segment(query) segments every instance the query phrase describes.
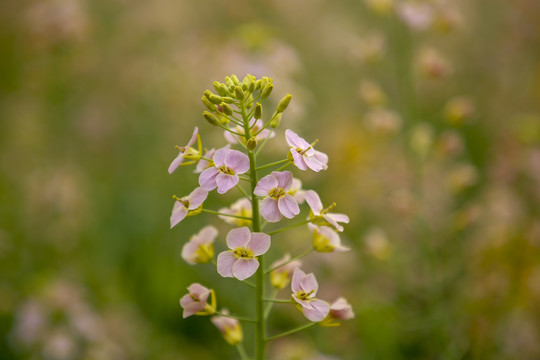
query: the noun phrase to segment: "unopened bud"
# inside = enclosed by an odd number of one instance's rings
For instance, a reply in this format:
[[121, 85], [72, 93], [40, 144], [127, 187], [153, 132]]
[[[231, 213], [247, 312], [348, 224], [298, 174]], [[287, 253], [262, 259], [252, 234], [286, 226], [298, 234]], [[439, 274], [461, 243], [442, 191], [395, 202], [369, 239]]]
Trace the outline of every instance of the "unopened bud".
[[203, 116], [211, 125], [216, 126], [218, 126], [220, 122], [218, 118], [213, 114], [207, 111], [205, 111], [203, 112]]
[[235, 95], [237, 99], [242, 100], [244, 99], [244, 92], [243, 92], [241, 87], [240, 86], [236, 86], [235, 89]]
[[249, 89], [249, 85], [245, 83], [243, 83], [242, 82], [241, 87], [243, 91], [247, 91]]
[[292, 96], [291, 94], [287, 94], [284, 98], [281, 99], [277, 107], [276, 112], [278, 113], [282, 113], [288, 106], [292, 98]]
[[261, 88], [261, 84], [262, 80], [260, 79], [259, 79], [255, 81], [255, 90], [259, 90]]
[[239, 83], [239, 80], [236, 75], [232, 74], [231, 77], [232, 80], [235, 85], [239, 85], [240, 81]]
[[259, 103], [258, 102], [255, 106], [254, 114], [254, 118], [257, 119], [257, 120], [262, 118], [262, 110], [263, 112], [262, 105]]
[[232, 115], [233, 111], [232, 107], [229, 105], [223, 102], [219, 105], [221, 108], [221, 110], [224, 114], [228, 115]]
[[201, 100], [206, 107], [211, 111], [216, 111], [216, 105], [211, 102], [207, 97], [203, 95], [201, 99]]
[[217, 105], [221, 103], [222, 101], [222, 97], [211, 93], [207, 96], [209, 100], [213, 103]]
[[273, 85], [271, 84], [269, 84], [262, 90], [261, 95], [261, 99], [264, 99], [268, 97], [271, 93], [273, 89]]
[[270, 122], [270, 126], [273, 128], [274, 128], [278, 127], [281, 121], [282, 117], [282, 113], [276, 113], [272, 118]]
[[235, 85], [233, 81], [230, 77], [226, 76], [225, 79], [225, 85], [229, 87], [233, 87]]
[[251, 151], [255, 149], [257, 146], [257, 140], [253, 137], [249, 139], [246, 144], [247, 149]]
[[212, 85], [213, 85], [215, 90], [216, 90], [218, 94], [222, 96], [226, 96], [227, 95], [226, 91], [223, 90], [227, 88], [223, 84], [217, 81], [214, 81]]
[[229, 97], [222, 97], [222, 101], [229, 104], [234, 103], [235, 100], [233, 98]]

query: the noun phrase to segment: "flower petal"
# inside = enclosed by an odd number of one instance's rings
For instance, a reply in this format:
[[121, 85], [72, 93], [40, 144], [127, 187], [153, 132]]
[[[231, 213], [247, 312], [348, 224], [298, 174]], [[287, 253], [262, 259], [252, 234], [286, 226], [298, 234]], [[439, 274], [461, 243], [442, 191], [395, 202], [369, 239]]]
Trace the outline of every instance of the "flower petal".
[[248, 243], [248, 248], [253, 252], [254, 256], [264, 255], [268, 250], [270, 246], [271, 242], [270, 236], [264, 233], [256, 232], [251, 233], [251, 240], [249, 244]]
[[206, 199], [208, 195], [208, 194], [207, 190], [203, 189], [202, 187], [198, 187], [191, 192], [188, 198], [189, 200], [189, 210], [193, 210], [199, 207]]
[[267, 175], [260, 179], [257, 184], [254, 190], [254, 194], [260, 196], [267, 196], [270, 191], [278, 186], [278, 182], [276, 178], [272, 175]]
[[310, 145], [307, 141], [302, 138], [297, 134], [288, 128], [285, 132], [286, 140], [287, 142], [291, 147], [303, 149], [307, 149]]
[[209, 295], [211, 291], [207, 288], [198, 283], [192, 283], [187, 289], [188, 289], [188, 291], [191, 295], [195, 295], [200, 301], [205, 302], [206, 302]]
[[300, 283], [303, 278], [305, 277], [305, 273], [301, 270], [299, 268], [295, 268], [294, 270], [292, 279], [291, 284], [291, 288], [293, 293], [296, 293], [302, 290]]
[[304, 159], [303, 159], [307, 166], [312, 170], [316, 172], [318, 172], [324, 169], [326, 167], [321, 162], [314, 157], [312, 156], [304, 156]]
[[307, 170], [308, 168], [305, 162], [304, 161], [304, 157], [297, 152], [296, 150], [291, 148], [290, 150], [291, 156], [292, 154], [294, 164], [301, 170]]
[[240, 280], [244, 280], [248, 278], [254, 274], [257, 270], [259, 266], [259, 262], [254, 258], [246, 259], [240, 257], [233, 265], [232, 271], [234, 277]]
[[169, 174], [172, 174], [180, 165], [183, 161], [184, 157], [183, 158], [183, 153], [181, 150], [178, 155], [171, 163], [168, 169]]
[[239, 151], [235, 150], [230, 150], [226, 156], [224, 160], [224, 165], [232, 169], [238, 174], [242, 174], [249, 170], [250, 163], [249, 159], [247, 155]]
[[330, 310], [330, 307], [328, 303], [322, 300], [318, 299], [310, 300], [311, 309], [304, 307], [302, 309], [304, 314], [310, 321], [317, 322], [322, 321], [328, 314]]
[[335, 220], [336, 221], [342, 223], [349, 223], [350, 220], [348, 216], [344, 214], [338, 213], [327, 213], [327, 216], [329, 216]]
[[216, 176], [219, 174], [219, 170], [215, 167], [210, 167], [205, 170], [200, 174], [199, 179], [198, 181], [200, 186], [204, 189], [208, 191], [210, 191], [216, 188], [217, 186], [216, 180]]
[[185, 218], [187, 214], [188, 210], [183, 204], [178, 201], [176, 201], [173, 210], [172, 214], [170, 218], [170, 228], [172, 228], [175, 226]]
[[228, 247], [233, 250], [239, 247], [246, 247], [249, 242], [250, 242], [251, 238], [251, 233], [248, 227], [245, 226], [243, 227], [230, 230], [226, 237], [226, 242]]
[[227, 142], [231, 144], [236, 144], [238, 142], [236, 138], [233, 135], [233, 134], [228, 131], [224, 131], [224, 136]]
[[288, 191], [290, 188], [293, 182], [293, 176], [291, 172], [290, 171], [286, 171], [278, 172], [274, 171], [270, 174], [275, 177], [278, 183], [278, 187], [282, 188], [284, 191]]
[[327, 167], [328, 161], [328, 157], [325, 153], [315, 150], [314, 151], [313, 157], [317, 160], [323, 165], [323, 169], [326, 170], [328, 166]]
[[190, 242], [185, 243], [183, 247], [181, 252], [181, 256], [188, 264], [193, 265], [197, 263], [193, 260], [193, 259], [196, 252], [199, 246], [200, 245], [193, 241], [188, 241]]
[[186, 149], [190, 147], [195, 143], [198, 132], [198, 127], [195, 127], [192, 135], [188, 143], [185, 147]]
[[[183, 318], [185, 318], [191, 316], [200, 311], [204, 310], [204, 306], [205, 304], [198, 302], [192, 302], [183, 307], [184, 309], [183, 314]], [[189, 296], [189, 293], [188, 295], [185, 296]]]
[[219, 173], [216, 177], [217, 188], [217, 192], [220, 194], [224, 194], [238, 184], [239, 180], [239, 179], [238, 175], [232, 175], [223, 173]]
[[193, 241], [196, 243], [200, 245], [201, 244], [213, 243], [218, 234], [218, 230], [213, 226], [209, 225], [200, 230], [196, 237], [196, 241]]
[[232, 150], [227, 148], [224, 148], [217, 150], [212, 159], [216, 167], [218, 168], [224, 165], [225, 163], [225, 159], [230, 150], [231, 152]]
[[320, 215], [320, 213], [323, 209], [323, 205], [318, 194], [313, 190], [309, 190], [305, 192], [305, 196], [304, 196], [306, 201], [310, 207], [314, 215]]
[[300, 281], [300, 286], [303, 291], [308, 292], [308, 293], [313, 291], [313, 296], [316, 295], [318, 288], [318, 284], [316, 279], [313, 273], [310, 273], [303, 277]]
[[224, 251], [219, 254], [217, 258], [217, 270], [219, 274], [223, 277], [233, 277], [233, 265], [237, 260], [236, 256], [231, 252], [227, 251]]
[[282, 197], [278, 200], [278, 204], [279, 210], [283, 216], [284, 216], [290, 219], [294, 217], [300, 213], [300, 210], [298, 204], [295, 199], [291, 196], [287, 194], [283, 197]]
[[281, 220], [282, 216], [278, 206], [278, 202], [275, 198], [267, 197], [261, 202], [260, 211], [261, 209], [261, 214], [266, 221], [270, 222], [276, 222]]

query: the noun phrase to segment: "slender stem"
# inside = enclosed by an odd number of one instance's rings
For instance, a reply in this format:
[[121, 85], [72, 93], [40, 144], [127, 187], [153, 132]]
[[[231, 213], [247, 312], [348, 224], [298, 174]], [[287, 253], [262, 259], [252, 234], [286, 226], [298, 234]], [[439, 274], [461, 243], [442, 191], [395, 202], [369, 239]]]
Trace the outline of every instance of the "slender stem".
[[284, 159], [279, 161], [274, 162], [261, 166], [256, 169], [257, 171], [270, 167], [281, 164], [290, 160], [286, 159]]
[[291, 300], [281, 299], [277, 299], [265, 298], [263, 299], [265, 302], [278, 303], [291, 303]]
[[[268, 302], [265, 309], [264, 314], [265, 319], [267, 319], [271, 310], [273, 306], [273, 304], [272, 302]], [[274, 299], [276, 296], [279, 290], [276, 288], [275, 288], [272, 290], [271, 299]]]
[[222, 216], [224, 216], [236, 218], [248, 220], [252, 220], [252, 218], [250, 217], [238, 216], [240, 215], [227, 214], [203, 208], [202, 211], [205, 212]]
[[236, 135], [244, 137], [244, 134], [239, 133], [229, 129], [229, 128], [226, 127], [218, 123], [218, 126], [231, 133]]
[[290, 330], [273, 336], [266, 338], [266, 341], [271, 341], [278, 338], [295, 333], [316, 325], [315, 321]]
[[249, 360], [249, 358], [245, 350], [242, 342], [241, 342], [237, 344], [236, 347], [239, 353], [241, 360]]
[[283, 263], [277, 265], [265, 271], [265, 274], [269, 273], [286, 265], [296, 260], [309, 254], [313, 251], [314, 251], [314, 248], [311, 248], [307, 250], [294, 257]]
[[255, 156], [259, 156], [258, 155], [270, 138], [273, 132], [271, 131], [269, 131], [267, 135], [255, 153]]
[[241, 186], [237, 184], [236, 186], [239, 191], [248, 199], [251, 200], [251, 196], [248, 194], [247, 193]]
[[274, 171], [280, 171], [288, 167], [291, 163], [292, 162], [289, 162], [285, 164], [276, 170]]
[[305, 220], [305, 221], [295, 224], [279, 229], [268, 233], [268, 235], [274, 235], [278, 233], [283, 232], [296, 227], [306, 224], [310, 222], [310, 220]]
[[236, 320], [247, 322], [256, 323], [257, 321], [257, 320], [244, 317], [230, 314], [226, 314], [221, 312], [217, 312], [214, 314], [221, 316], [229, 318], [238, 319]]

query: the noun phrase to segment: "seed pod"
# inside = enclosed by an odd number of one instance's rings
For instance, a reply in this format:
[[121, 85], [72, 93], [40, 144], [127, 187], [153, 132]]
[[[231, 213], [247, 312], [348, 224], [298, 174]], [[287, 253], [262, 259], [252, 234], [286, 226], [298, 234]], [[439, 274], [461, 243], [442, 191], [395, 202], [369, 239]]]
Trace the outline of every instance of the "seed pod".
[[254, 118], [257, 119], [257, 120], [262, 118], [262, 113], [263, 109], [261, 104], [259, 103], [258, 102], [255, 106], [254, 114]]
[[278, 127], [281, 121], [282, 117], [282, 113], [276, 113], [272, 118], [270, 122], [270, 126], [273, 128], [274, 128]]
[[273, 85], [271, 84], [269, 84], [262, 90], [261, 95], [261, 99], [264, 99], [268, 97], [271, 93], [273, 89]]
[[284, 98], [281, 99], [277, 107], [276, 112], [278, 113], [282, 113], [288, 106], [291, 100], [292, 96], [291, 94], [287, 94]]
[[253, 137], [247, 141], [246, 146], [248, 150], [253, 151], [257, 146], [257, 140]]
[[223, 102], [218, 106], [220, 106], [223, 113], [227, 115], [232, 115], [233, 111], [232, 107], [229, 105]]

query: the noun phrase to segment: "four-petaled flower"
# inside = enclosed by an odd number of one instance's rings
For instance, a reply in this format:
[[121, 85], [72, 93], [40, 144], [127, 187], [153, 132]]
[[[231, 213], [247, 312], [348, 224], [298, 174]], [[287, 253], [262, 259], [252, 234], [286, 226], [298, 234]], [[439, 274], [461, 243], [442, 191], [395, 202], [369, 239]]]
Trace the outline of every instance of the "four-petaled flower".
[[327, 316], [323, 321], [319, 323], [320, 326], [329, 327], [334, 327], [340, 325], [340, 321], [354, 319], [355, 315], [350, 304], [349, 304], [345, 298], [340, 297], [330, 305], [330, 310]]
[[248, 171], [250, 164], [248, 156], [239, 151], [225, 148], [217, 150], [212, 159], [214, 164], [214, 165], [208, 168], [201, 173], [199, 177], [199, 183], [201, 187], [208, 191], [214, 190], [217, 186], [217, 191], [219, 194], [223, 194], [238, 184], [239, 180], [238, 174], [242, 174]]
[[342, 252], [350, 250], [348, 247], [341, 245], [341, 241], [338, 233], [331, 228], [327, 226], [317, 226], [312, 224], [308, 224], [308, 226], [313, 233], [313, 247], [316, 251], [321, 252]]
[[293, 178], [292, 173], [288, 171], [278, 172], [275, 171], [264, 177], [258, 182], [254, 190], [254, 194], [260, 196], [265, 196], [261, 203], [261, 215], [269, 222], [277, 222], [284, 216], [289, 219], [299, 214], [300, 210], [297, 202], [294, 197], [288, 194], [288, 192], [293, 182]]
[[[195, 314], [198, 315], [210, 315], [215, 313], [216, 307], [216, 302], [215, 298], [214, 291], [205, 287], [198, 283], [193, 283], [187, 288], [189, 293], [183, 296], [180, 300], [180, 304], [183, 309], [183, 318], [185, 318]], [[207, 302], [210, 296], [210, 304]]]
[[[241, 198], [230, 206], [230, 208], [221, 208], [219, 211], [220, 213], [251, 218], [252, 216], [252, 205], [248, 198]], [[251, 225], [252, 221], [248, 219], [236, 218], [235, 217], [219, 215], [219, 217], [229, 224], [235, 225], [240, 227], [245, 226]]]
[[187, 196], [181, 198], [173, 197], [176, 199], [170, 219], [170, 228], [174, 227], [188, 215], [192, 214], [196, 214], [198, 209], [207, 198], [208, 192], [202, 188], [199, 187], [194, 190]]
[[[249, 124], [251, 136], [253, 136], [258, 143], [262, 141], [267, 138], [271, 138], [275, 136], [275, 132], [268, 129], [261, 130], [263, 126], [262, 120], [256, 120], [253, 118]], [[245, 143], [245, 137], [243, 136], [234, 135], [228, 131], [224, 131], [224, 136], [227, 142], [231, 144], [238, 144], [238, 139]], [[244, 128], [240, 126], [236, 126], [236, 128], [230, 129], [238, 133], [243, 134], [245, 133]]]
[[230, 145], [229, 144], [217, 150], [213, 148], [209, 150], [201, 157], [196, 166], [194, 172], [199, 174], [208, 168], [214, 166], [214, 164], [212, 160], [211, 160], [215, 153], [217, 151], [221, 149], [229, 149]]
[[292, 157], [294, 163], [299, 169], [304, 170], [310, 169], [317, 172], [327, 169], [328, 157], [326, 154], [316, 150], [305, 140], [288, 128], [285, 132], [287, 142], [290, 147], [290, 154]]
[[290, 276], [293, 271], [301, 266], [301, 261], [297, 260], [290, 261], [291, 257], [287, 252], [281, 259], [279, 259], [270, 266], [271, 269], [276, 269], [270, 272], [270, 281], [272, 286], [278, 289], [283, 289], [289, 284], [290, 280]]
[[[211, 318], [212, 323], [215, 325], [222, 334], [224, 338], [229, 344], [233, 346], [243, 341], [243, 335], [242, 328], [238, 320], [227, 316], [216, 315]], [[222, 314], [227, 315], [229, 314], [228, 310], [224, 308], [221, 311]]]
[[233, 229], [227, 234], [226, 243], [230, 250], [219, 253], [217, 260], [217, 270], [220, 275], [224, 277], [234, 277], [240, 280], [248, 278], [256, 272], [259, 266], [256, 256], [262, 255], [266, 253], [270, 246], [270, 236], [266, 234], [257, 232], [251, 233], [247, 227]]
[[343, 227], [338, 223], [349, 223], [349, 218], [347, 215], [338, 213], [330, 213], [329, 211], [334, 205], [331, 206], [325, 209], [324, 208], [319, 196], [314, 190], [307, 190], [304, 195], [306, 201], [310, 207], [312, 213], [312, 217], [310, 221], [316, 224], [323, 225], [330, 225], [334, 227], [339, 231], [343, 231]]
[[[179, 149], [179, 153], [175, 159], [173, 160], [168, 169], [169, 174], [173, 173], [180, 165], [183, 162], [184, 158], [189, 158], [196, 159], [200, 158], [199, 152], [191, 147], [195, 142], [197, 138], [198, 134], [198, 127], [195, 127], [191, 138], [188, 143], [185, 147], [176, 147]], [[200, 148], [200, 142], [199, 145]]]
[[318, 284], [316, 278], [312, 273], [307, 275], [300, 269], [296, 268], [293, 274], [291, 286], [293, 294], [292, 295], [293, 300], [298, 304], [300, 310], [301, 310], [305, 317], [314, 322], [320, 322], [328, 315], [330, 308], [328, 303], [315, 297], [318, 289]]
[[216, 228], [212, 226], [206, 226], [197, 234], [192, 236], [189, 242], [185, 243], [182, 249], [181, 256], [186, 262], [192, 265], [199, 263], [208, 263], [213, 259], [214, 251], [213, 243], [218, 234], [218, 232]]

